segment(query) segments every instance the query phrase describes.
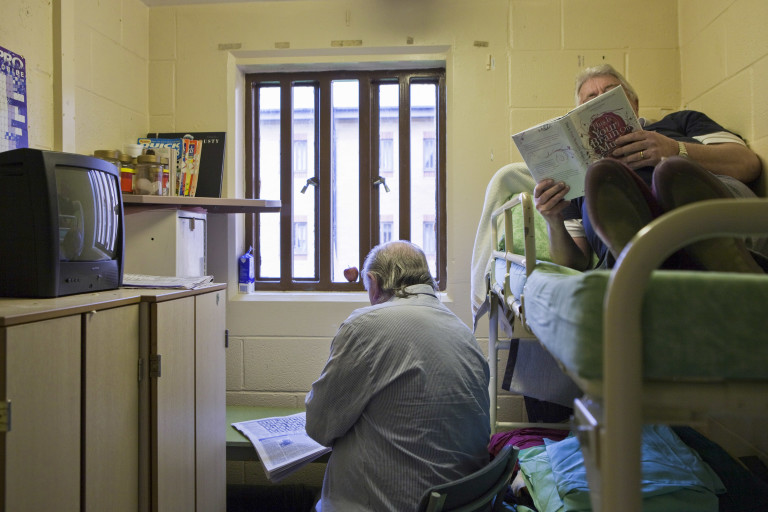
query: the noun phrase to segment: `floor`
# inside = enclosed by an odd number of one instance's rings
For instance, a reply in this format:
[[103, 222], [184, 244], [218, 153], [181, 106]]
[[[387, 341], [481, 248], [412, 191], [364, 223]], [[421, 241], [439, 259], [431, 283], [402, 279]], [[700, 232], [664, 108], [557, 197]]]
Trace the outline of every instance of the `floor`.
[[229, 484], [227, 488], [227, 512], [310, 512], [314, 504], [318, 490], [307, 486], [299, 485], [279, 485], [267, 486], [235, 485]]

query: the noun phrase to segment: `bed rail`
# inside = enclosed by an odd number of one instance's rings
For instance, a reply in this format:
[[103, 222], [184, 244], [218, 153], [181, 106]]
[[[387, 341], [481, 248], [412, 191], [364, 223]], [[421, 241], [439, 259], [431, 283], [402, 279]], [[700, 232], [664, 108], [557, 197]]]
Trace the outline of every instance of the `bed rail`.
[[599, 510], [608, 511], [641, 512], [640, 488], [641, 466], [642, 391], [643, 387], [641, 313], [644, 294], [637, 291], [645, 289], [653, 271], [672, 253], [693, 242], [719, 236], [750, 235], [768, 232], [768, 199], [719, 199], [698, 202], [679, 208], [660, 217], [645, 227], [632, 239], [619, 256], [609, 281], [604, 304], [603, 379], [603, 397], [602, 418], [590, 428], [598, 430], [599, 447], [591, 447], [601, 476], [601, 502]]
[[[506, 260], [503, 296], [505, 301], [505, 307], [511, 310], [514, 314], [512, 325], [513, 332], [519, 337], [530, 338], [534, 337], [525, 324], [523, 297], [514, 297], [509, 287], [509, 274], [512, 263], [523, 266], [528, 277], [533, 270], [536, 260], [534, 217], [534, 207], [530, 193], [524, 192], [515, 196], [491, 213], [491, 230], [492, 258]], [[511, 429], [525, 426], [527, 424], [497, 421], [498, 404], [497, 399], [499, 350], [507, 350], [510, 346], [510, 340], [499, 340], [499, 294], [491, 290], [495, 283], [488, 282], [490, 308], [489, 313], [489, 356], [490, 380], [489, 385], [491, 430], [495, 433], [497, 429]], [[514, 240], [514, 226], [511, 209], [518, 206], [522, 208], [523, 228], [523, 255], [515, 253]], [[498, 249], [499, 216], [503, 218], [504, 240], [504, 252]]]

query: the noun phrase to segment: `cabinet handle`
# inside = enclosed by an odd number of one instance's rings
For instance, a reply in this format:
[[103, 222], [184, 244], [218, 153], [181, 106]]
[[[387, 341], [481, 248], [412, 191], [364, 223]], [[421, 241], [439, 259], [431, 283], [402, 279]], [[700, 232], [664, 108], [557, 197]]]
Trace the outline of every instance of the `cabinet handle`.
[[5, 403], [0, 403], [0, 432], [11, 432], [11, 401], [7, 399]]
[[161, 355], [157, 354], [150, 357], [150, 365], [149, 372], [150, 378], [157, 378], [161, 377]]

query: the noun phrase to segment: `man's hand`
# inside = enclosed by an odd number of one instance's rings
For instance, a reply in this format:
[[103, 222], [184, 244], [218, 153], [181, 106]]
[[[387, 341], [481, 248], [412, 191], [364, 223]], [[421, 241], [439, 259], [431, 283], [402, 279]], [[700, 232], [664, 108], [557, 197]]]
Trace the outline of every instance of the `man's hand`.
[[678, 155], [679, 149], [677, 141], [656, 132], [640, 130], [616, 138], [617, 147], [612, 151], [612, 156], [633, 169], [657, 165], [663, 158]]
[[562, 220], [562, 212], [571, 202], [563, 199], [570, 189], [564, 182], [556, 182], [551, 179], [544, 179], [535, 186], [533, 193], [535, 207], [550, 225], [553, 221]]

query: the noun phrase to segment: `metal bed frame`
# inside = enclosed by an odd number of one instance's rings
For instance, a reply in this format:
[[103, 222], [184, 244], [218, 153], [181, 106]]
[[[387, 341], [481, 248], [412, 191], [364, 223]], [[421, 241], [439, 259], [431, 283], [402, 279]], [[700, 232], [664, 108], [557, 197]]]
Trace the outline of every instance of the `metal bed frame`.
[[[587, 469], [593, 511], [641, 512], [641, 431], [643, 423], [683, 422], [695, 424], [706, 416], [707, 411], [715, 410], [768, 416], [768, 382], [679, 383], [674, 381], [644, 382], [642, 366], [642, 334], [641, 313], [643, 294], [637, 291], [645, 289], [653, 271], [671, 254], [692, 242], [713, 237], [768, 233], [768, 199], [730, 199], [704, 201], [679, 208], [655, 220], [636, 235], [619, 257], [610, 277], [605, 297], [603, 315], [603, 381], [589, 381], [570, 375], [585, 393], [583, 398], [575, 400], [573, 427], [580, 441]], [[533, 203], [529, 194], [521, 193], [492, 213], [493, 257], [507, 260], [503, 290], [491, 276], [488, 283], [490, 306], [489, 356], [492, 429], [515, 427], [515, 424], [497, 422], [497, 397], [498, 351], [509, 348], [509, 342], [499, 340], [499, 305], [512, 324], [515, 337], [536, 338], [526, 325], [524, 296], [512, 297], [509, 287], [509, 270], [512, 264], [524, 265], [528, 277], [536, 263], [533, 222]], [[524, 255], [513, 254], [511, 208], [518, 205], [523, 207]], [[497, 219], [504, 216], [505, 251], [496, 251]]]

